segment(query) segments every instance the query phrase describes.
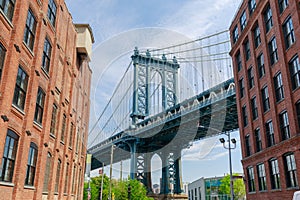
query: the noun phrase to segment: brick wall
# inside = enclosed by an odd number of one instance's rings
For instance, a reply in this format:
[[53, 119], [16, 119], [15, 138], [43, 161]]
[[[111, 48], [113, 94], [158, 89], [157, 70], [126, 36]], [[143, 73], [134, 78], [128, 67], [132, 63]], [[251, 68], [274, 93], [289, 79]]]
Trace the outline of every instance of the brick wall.
[[[239, 126], [243, 159], [242, 162], [246, 178], [246, 186], [249, 177], [247, 177], [247, 167], [252, 166], [254, 169], [256, 192], [250, 192], [247, 185], [247, 199], [291, 199], [294, 191], [299, 189], [298, 187], [294, 188], [287, 188], [286, 183], [283, 155], [288, 152], [294, 153], [297, 169], [298, 184], [300, 180], [300, 156], [299, 152], [300, 146], [299, 140], [300, 128], [298, 125], [295, 103], [300, 100], [300, 89], [292, 90], [291, 81], [288, 63], [294, 55], [299, 54], [300, 45], [299, 6], [299, 1], [293, 0], [288, 0], [289, 4], [285, 10], [280, 14], [278, 1], [272, 1], [256, 0], [256, 7], [254, 12], [250, 15], [248, 7], [248, 0], [243, 0], [230, 27], [231, 37], [235, 26], [237, 25], [239, 30], [239, 38], [235, 44], [231, 38], [232, 48], [230, 53], [233, 59], [234, 67], [234, 75], [237, 88], [237, 104], [239, 116]], [[281, 188], [278, 190], [272, 190], [270, 180], [270, 167], [268, 161], [272, 158], [277, 158], [279, 164]], [[290, 48], [286, 49], [284, 39], [282, 25], [290, 15], [292, 19], [296, 41]], [[279, 115], [283, 111], [287, 111], [289, 120], [290, 132], [291, 137], [287, 140], [282, 140], [280, 129], [282, 124], [280, 124]], [[273, 77], [280, 71], [281, 72], [284, 90], [284, 99], [276, 103]], [[267, 188], [265, 191], [258, 191], [258, 174], [256, 166], [260, 163], [264, 163], [265, 167]], [[279, 60], [271, 66], [268, 43], [275, 35]], [[274, 146], [268, 147], [265, 124], [268, 120], [272, 120], [274, 129], [275, 142]], [[261, 90], [264, 86], [268, 87], [270, 106], [270, 111], [264, 112], [261, 97]], [[266, 9], [269, 4], [272, 11], [273, 27], [267, 32], [263, 13]], [[265, 75], [259, 79], [258, 73], [257, 58], [262, 52], [264, 56], [265, 68]], [[254, 130], [260, 128], [262, 144], [262, 151], [258, 152], [255, 151], [256, 148]], [[261, 44], [256, 48], [254, 45], [254, 36], [253, 29], [257, 24], [260, 29]], [[256, 95], [258, 110], [258, 119], [252, 119], [251, 100]], [[254, 87], [250, 89], [248, 83], [247, 70], [251, 65], [254, 70]], [[246, 62], [243, 44], [247, 39], [250, 41], [251, 58]], [[240, 16], [245, 9], [248, 23], [243, 31], [240, 27]], [[241, 52], [243, 68], [238, 72], [235, 56], [239, 50]], [[241, 111], [244, 105], [246, 106], [248, 115], [248, 125], [244, 127]], [[246, 153], [245, 136], [250, 134], [250, 143], [252, 154], [247, 157]], [[240, 87], [237, 82], [244, 77], [245, 95], [243, 98], [239, 93]]]
[[[0, 114], [8, 116], [9, 122], [0, 119], [0, 155], [3, 155], [6, 134], [8, 129], [13, 130], [19, 137], [12, 183], [0, 182], [0, 195], [12, 199], [42, 199], [42, 193], [44, 198], [53, 199], [55, 195], [59, 199], [69, 199], [75, 196], [81, 198], [82, 194], [85, 166], [85, 159], [86, 149], [82, 149], [82, 143], [86, 147], [88, 130], [89, 112], [89, 104], [91, 72], [87, 55], [79, 55], [76, 50], [77, 31], [70, 14], [63, 0], [55, 0], [57, 7], [55, 27], [47, 17], [48, 1], [22, 0], [17, 0], [14, 7], [14, 12], [12, 20], [8, 19], [4, 12], [0, 9], [0, 42], [5, 48], [6, 52], [0, 85]], [[29, 77], [24, 110], [21, 110], [12, 104], [19, 64], [24, 69]], [[30, 144], [32, 142], [38, 146], [38, 153], [35, 176], [34, 185], [30, 187], [24, 185]], [[37, 22], [34, 45], [32, 52], [23, 41], [26, 20], [29, 7], [31, 9]], [[45, 93], [45, 99], [42, 124], [34, 123], [34, 117], [38, 87], [42, 88]], [[52, 47], [49, 73], [41, 68], [44, 44], [46, 36]], [[52, 163], [48, 193], [43, 193], [43, 186], [48, 151], [52, 156]], [[50, 135], [50, 129], [53, 103], [58, 107], [56, 127], [56, 135]], [[54, 193], [58, 159], [61, 159], [58, 193]], [[61, 142], [61, 134], [63, 113], [66, 117], [65, 140]], [[69, 179], [66, 193], [64, 193], [65, 178], [67, 162], [69, 165]], [[69, 141], [71, 121], [74, 125], [72, 142]], [[73, 176], [75, 176], [74, 188], [72, 193], [72, 184]], [[75, 148], [78, 139], [80, 144], [78, 149]], [[77, 64], [80, 56], [82, 61], [80, 65]], [[75, 174], [73, 174], [74, 165], [76, 167]], [[78, 103], [80, 98], [81, 104]]]

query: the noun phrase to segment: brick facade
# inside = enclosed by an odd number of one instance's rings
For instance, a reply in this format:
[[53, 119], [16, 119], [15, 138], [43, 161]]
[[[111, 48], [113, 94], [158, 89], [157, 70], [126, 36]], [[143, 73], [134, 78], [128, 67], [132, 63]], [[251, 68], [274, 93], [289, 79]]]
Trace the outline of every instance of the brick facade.
[[[23, 0], [16, 0], [12, 7], [12, 12], [7, 11], [9, 3], [14, 1], [4, 0], [4, 8], [0, 7], [0, 43], [5, 54], [0, 59], [0, 68], [2, 72], [0, 79], [0, 156], [4, 158], [7, 141], [8, 130], [14, 132], [18, 137], [13, 166], [12, 180], [10, 182], [4, 172], [12, 168], [6, 167], [4, 159], [0, 160], [0, 199], [39, 199], [82, 199], [85, 167], [86, 148], [88, 132], [91, 75], [92, 73], [89, 67], [90, 55], [90, 46], [94, 42], [90, 26], [73, 24], [71, 16], [63, 0]], [[28, 81], [24, 109], [13, 104], [19, 65], [28, 76]], [[33, 184], [24, 184], [27, 176], [27, 169], [30, 144], [36, 144], [37, 156], [35, 165]], [[34, 42], [33, 49], [24, 41], [27, 18], [30, 9], [36, 21], [36, 29], [33, 33]], [[36, 121], [37, 111], [37, 99], [38, 87], [44, 92], [44, 99], [41, 122]], [[42, 67], [45, 42], [46, 37], [51, 47], [49, 71]], [[89, 34], [90, 43], [86, 50], [82, 47], [78, 47], [78, 40], [81, 34]], [[56, 7], [54, 18], [49, 13], [49, 5], [52, 1]], [[47, 158], [48, 154], [51, 155], [49, 165], [49, 176], [46, 178]], [[53, 104], [57, 107], [56, 117], [52, 118]], [[52, 128], [54, 133], [50, 133], [51, 121], [56, 118]], [[64, 132], [62, 128], [64, 115], [66, 118]], [[43, 188], [45, 179], [49, 180], [47, 187]], [[86, 29], [85, 33], [78, 33], [78, 29]], [[61, 163], [60, 172], [57, 168], [59, 159]], [[65, 136], [62, 141], [62, 132]], [[10, 13], [13, 14], [10, 20]]]
[[[245, 175], [245, 182], [247, 194], [247, 199], [292, 199], [293, 193], [299, 189], [300, 179], [300, 124], [299, 119], [300, 107], [295, 105], [300, 101], [300, 86], [293, 87], [292, 73], [289, 65], [292, 59], [300, 55], [300, 9], [299, 0], [278, 1], [264, 0], [244, 0], [241, 4], [232, 22], [230, 28], [232, 48], [230, 54], [233, 60], [236, 88], [237, 104], [239, 116], [239, 127], [241, 140], [242, 154], [242, 162]], [[285, 24], [290, 18], [292, 21], [292, 27], [295, 41], [289, 46], [286, 45], [286, 39]], [[284, 99], [277, 100], [275, 95], [280, 96], [276, 90], [275, 77], [281, 73]], [[291, 185], [291, 179], [288, 170], [287, 155], [293, 155], [296, 162], [291, 164], [297, 168], [292, 171], [294, 181]], [[262, 88], [267, 87], [269, 99], [270, 109], [263, 109], [263, 99]], [[274, 170], [271, 163], [274, 159], [278, 161], [279, 186], [276, 186], [273, 174]], [[277, 54], [278, 61], [272, 62], [271, 40], [275, 38], [277, 46]], [[262, 53], [264, 57], [264, 72], [262, 76], [259, 75], [259, 63], [258, 58]], [[250, 89], [248, 70], [253, 66], [254, 82], [254, 86]], [[261, 43], [255, 46], [255, 27], [259, 26]], [[251, 99], [256, 98], [258, 117], [254, 119]], [[250, 177], [248, 170], [253, 166], [254, 174], [254, 189], [251, 190]], [[268, 14], [268, 8], [270, 8], [272, 17], [272, 27], [267, 31]], [[250, 58], [246, 60], [246, 49], [245, 44], [249, 40], [250, 48]], [[246, 15], [246, 26], [242, 31], [241, 21], [243, 21], [241, 17], [244, 11]], [[268, 123], [272, 123], [274, 132], [274, 143], [270, 134]], [[281, 118], [286, 111], [288, 118], [288, 125], [287, 127]], [[237, 55], [240, 53], [242, 66], [239, 71]], [[263, 164], [265, 175], [259, 173], [259, 164]], [[242, 78], [244, 82], [244, 96], [242, 96], [241, 87], [241, 82]], [[234, 39], [234, 31], [237, 26], [238, 33], [238, 39]], [[289, 129], [288, 137], [286, 139], [283, 131]], [[300, 66], [298, 66], [298, 73], [295, 77], [300, 79]], [[245, 115], [242, 114], [242, 108], [244, 105], [246, 110]], [[255, 9], [251, 12], [251, 5], [256, 4]], [[247, 136], [249, 139], [249, 144], [247, 149]], [[265, 177], [264, 181], [258, 177]], [[244, 125], [244, 121], [249, 122]]]

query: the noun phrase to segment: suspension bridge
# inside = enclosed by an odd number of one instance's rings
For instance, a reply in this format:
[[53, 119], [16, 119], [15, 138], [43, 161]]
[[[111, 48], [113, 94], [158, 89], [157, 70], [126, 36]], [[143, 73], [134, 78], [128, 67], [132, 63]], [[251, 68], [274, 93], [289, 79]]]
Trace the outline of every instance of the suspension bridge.
[[170, 194], [172, 188], [175, 194], [180, 194], [182, 190], [181, 175], [181, 151], [190, 146], [193, 141], [230, 131], [238, 128], [235, 91], [232, 69], [232, 63], [229, 55], [230, 43], [228, 31], [223, 31], [215, 34], [162, 48], [149, 48], [141, 49], [135, 48], [126, 70], [96, 122], [92, 127], [89, 134], [88, 152], [93, 155], [92, 169], [99, 167], [103, 164], [114, 163], [123, 160], [130, 159], [130, 177], [141, 181], [151, 194], [151, 158], [156, 154], [162, 159], [161, 195]]

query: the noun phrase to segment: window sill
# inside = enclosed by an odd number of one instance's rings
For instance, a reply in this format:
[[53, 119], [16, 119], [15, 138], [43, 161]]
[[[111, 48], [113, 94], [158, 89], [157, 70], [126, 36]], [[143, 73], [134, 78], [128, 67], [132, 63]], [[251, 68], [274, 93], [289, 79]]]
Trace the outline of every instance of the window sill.
[[299, 190], [299, 186], [295, 186], [297, 187], [289, 187], [286, 189], [290, 191], [291, 190]]
[[271, 189], [271, 192], [279, 192], [283, 191], [279, 188], [280, 189]]
[[268, 190], [260, 190], [259, 193], [264, 193], [268, 192]]
[[60, 141], [61, 144], [64, 145], [65, 145], [64, 141]]
[[[13, 29], [13, 24], [12, 23], [3, 12], [0, 8], [0, 12], [6, 22], [7, 23], [3, 23], [5, 24], [7, 28], [9, 28]], [[2, 19], [1, 21], [3, 21]]]
[[50, 133], [50, 137], [53, 137], [51, 138], [56, 139], [56, 136], [54, 134]]
[[[28, 55], [31, 56], [33, 58], [34, 57], [34, 53], [33, 52], [27, 45], [24, 41], [22, 42], [24, 47], [25, 47], [26, 52], [30, 54]], [[34, 48], [34, 47], [33, 46], [33, 48]]]
[[253, 192], [249, 192], [248, 194], [256, 194], [256, 191], [251, 191]]
[[40, 132], [43, 128], [43, 126], [37, 122], [35, 121], [33, 121], [34, 127], [36, 127]]
[[13, 107], [12, 112], [14, 112], [19, 118], [23, 119], [23, 118], [25, 114], [25, 112], [18, 107], [16, 105], [12, 104], [12, 109]]
[[26, 185], [25, 184], [24, 189], [35, 190], [37, 189], [33, 186]]
[[44, 77], [48, 79], [49, 81], [50, 77], [49, 72], [47, 72], [41, 65], [41, 67]]
[[0, 185], [4, 186], [13, 187], [15, 186], [14, 183], [8, 182], [0, 181]]

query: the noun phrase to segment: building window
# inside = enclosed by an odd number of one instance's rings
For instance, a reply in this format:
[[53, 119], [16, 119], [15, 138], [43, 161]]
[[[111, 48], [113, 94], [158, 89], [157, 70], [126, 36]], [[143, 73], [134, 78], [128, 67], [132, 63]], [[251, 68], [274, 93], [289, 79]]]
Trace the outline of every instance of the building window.
[[48, 151], [46, 163], [45, 173], [43, 187], [43, 192], [48, 192], [48, 188], [50, 179], [50, 172], [52, 165], [52, 157], [50, 153]]
[[293, 90], [299, 87], [300, 87], [300, 66], [298, 56], [293, 57], [289, 63], [290, 77], [291, 75], [292, 88]]
[[277, 48], [276, 39], [274, 36], [268, 44], [270, 57], [270, 61], [271, 65], [272, 65], [278, 61], [278, 57]]
[[0, 79], [1, 81], [3, 66], [4, 66], [4, 62], [6, 51], [6, 50], [0, 42]]
[[80, 138], [80, 133], [79, 129], [80, 131], [79, 127], [77, 131], [76, 145], [76, 151], [78, 154], [78, 150]]
[[54, 1], [55, 0], [49, 0], [48, 6], [48, 10], [47, 14], [48, 18], [53, 26], [55, 26], [56, 15], [57, 7]]
[[289, 139], [290, 137], [289, 121], [287, 112], [285, 111], [279, 114], [280, 127], [282, 139], [283, 140]]
[[284, 36], [286, 48], [287, 50], [295, 41], [295, 36], [292, 20], [290, 16], [284, 23], [282, 27], [283, 29]]
[[261, 43], [260, 30], [258, 25], [257, 24], [253, 31], [254, 35], [254, 40], [255, 48], [257, 48]]
[[249, 192], [253, 192], [255, 191], [255, 187], [254, 172], [253, 167], [249, 167], [247, 168], [248, 182], [248, 186]]
[[257, 58], [257, 62], [258, 68], [259, 78], [263, 77], [265, 74], [264, 59], [263, 53], [261, 53]]
[[273, 159], [270, 160], [269, 163], [270, 172], [271, 186], [272, 189], [279, 189], [280, 187], [280, 176], [278, 164], [278, 160], [273, 158]]
[[247, 40], [244, 44], [244, 49], [246, 57], [246, 61], [247, 59], [248, 61], [251, 56], [251, 54], [249, 40]]
[[248, 3], [249, 12], [251, 15], [254, 11], [256, 7], [256, 0], [249, 0]]
[[266, 28], [266, 32], [270, 32], [269, 31], [273, 26], [272, 16], [272, 12], [270, 6], [271, 5], [268, 5], [264, 13], [264, 19]]
[[69, 173], [69, 163], [67, 163], [66, 167], [65, 176], [64, 191], [64, 193], [67, 193], [68, 191], [68, 187]]
[[240, 98], [243, 98], [245, 95], [245, 91], [244, 80], [242, 77], [239, 81], [240, 93]]
[[280, 100], [284, 99], [284, 92], [282, 78], [280, 71], [273, 79], [274, 81], [274, 87], [275, 91], [276, 99], [277, 102], [282, 101]]
[[248, 124], [248, 119], [246, 106], [245, 104], [242, 108], [243, 123], [243, 125], [245, 128]]
[[257, 167], [258, 180], [259, 186], [259, 191], [263, 191], [267, 189], [266, 186], [266, 176], [264, 164], [258, 164]]
[[237, 67], [238, 73], [242, 68], [242, 64], [241, 55], [239, 51], [235, 57], [237, 65]]
[[268, 88], [266, 85], [261, 91], [262, 96], [263, 110], [265, 112], [269, 110], [270, 108], [269, 96], [268, 92]]
[[253, 67], [251, 66], [248, 70], [248, 84], [250, 89], [254, 87], [254, 76]]
[[44, 43], [44, 47], [42, 61], [42, 67], [48, 74], [50, 65], [51, 52], [52, 48], [50, 43], [48, 39], [46, 38]]
[[261, 137], [260, 128], [256, 128], [258, 129], [255, 129], [255, 136], [256, 148], [256, 152], [258, 152], [262, 150], [262, 144]]
[[236, 43], [237, 39], [238, 41], [239, 35], [238, 30], [238, 26], [235, 26], [234, 30], [233, 31], [233, 43]]
[[249, 134], [245, 136], [245, 145], [246, 149], [245, 147], [246, 152], [246, 156], [250, 156], [251, 154], [251, 150], [250, 139], [250, 135]]
[[258, 110], [257, 106], [256, 97], [254, 96], [251, 100], [252, 115], [253, 120], [254, 120], [258, 118]]
[[298, 120], [298, 127], [300, 130], [300, 102], [299, 100], [296, 104], [297, 120]]
[[63, 114], [62, 126], [61, 133], [61, 141], [64, 142], [65, 133], [66, 123], [66, 116], [67, 115]]
[[269, 121], [265, 124], [266, 130], [267, 139], [268, 147], [275, 145], [274, 132], [274, 130], [273, 125], [271, 120]]
[[14, 170], [15, 162], [17, 151], [19, 136], [12, 131], [8, 129], [5, 142], [4, 149], [1, 166], [0, 171], [0, 181], [11, 182], [12, 182]]
[[279, 10], [281, 14], [284, 10], [285, 10], [288, 5], [288, 0], [278, 0], [279, 4]]
[[34, 16], [32, 11], [29, 9], [27, 17], [25, 30], [24, 35], [24, 41], [26, 45], [31, 49], [29, 50], [33, 50], [34, 43], [35, 37], [36, 28], [37, 22]]
[[56, 128], [57, 112], [57, 107], [54, 103], [52, 109], [51, 123], [50, 128], [50, 133], [54, 135], [56, 134]]
[[12, 21], [14, 9], [15, 4], [15, 0], [1, 0], [0, 3], [0, 8], [7, 18], [11, 21]]
[[55, 186], [55, 190], [53, 191], [58, 192], [59, 184], [60, 177], [61, 165], [61, 161], [62, 160], [58, 159], [57, 167], [56, 174]]
[[244, 10], [240, 18], [240, 25], [242, 31], [246, 26], [247, 21], [246, 14], [245, 10]]
[[35, 122], [39, 122], [37, 123], [42, 124], [43, 112], [44, 109], [45, 95], [44, 91], [39, 87], [38, 90], [36, 104], [35, 114], [34, 118]]
[[26, 177], [25, 181], [25, 185], [29, 185], [32, 186], [34, 185], [34, 181], [36, 168], [37, 157], [38, 153], [36, 144], [35, 144], [31, 142], [29, 152], [27, 166]]
[[25, 103], [26, 97], [27, 88], [28, 82], [28, 76], [23, 69], [19, 65], [18, 71], [15, 88], [14, 92], [13, 103], [16, 106], [22, 110], [24, 110]]
[[74, 194], [75, 192], [75, 184], [76, 180], [75, 182], [76, 178], [76, 166], [74, 166], [73, 171], [73, 176], [72, 180], [73, 178], [72, 182], [72, 186], [71, 193]]
[[295, 154], [291, 153], [284, 156], [285, 165], [285, 169], [286, 179], [287, 187], [294, 187], [298, 186], [297, 177], [297, 171], [296, 164], [295, 160], [294, 155]]
[[69, 140], [69, 147], [73, 148], [72, 147], [73, 139], [74, 129], [74, 125], [75, 124], [71, 123], [70, 131]]

